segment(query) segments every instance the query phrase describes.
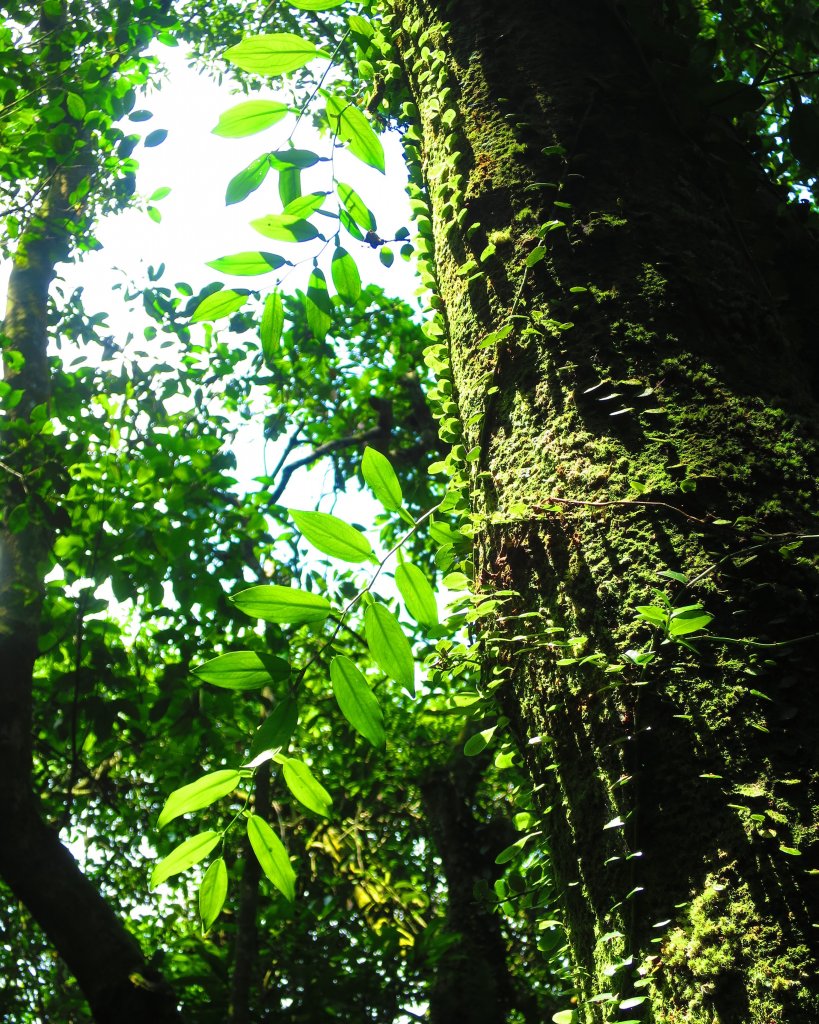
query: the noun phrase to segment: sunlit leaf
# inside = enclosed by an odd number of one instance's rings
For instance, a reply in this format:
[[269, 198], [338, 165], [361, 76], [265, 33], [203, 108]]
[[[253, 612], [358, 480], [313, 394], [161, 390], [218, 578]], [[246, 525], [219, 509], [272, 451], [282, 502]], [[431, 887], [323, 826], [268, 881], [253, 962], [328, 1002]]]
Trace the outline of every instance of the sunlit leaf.
[[400, 484], [391, 463], [384, 455], [371, 447], [367, 447], [364, 452], [361, 465], [362, 474], [366, 483], [376, 498], [387, 511], [399, 511], [403, 504], [403, 496]]
[[150, 880], [150, 888], [155, 888], [170, 877], [183, 871], [204, 859], [220, 841], [222, 834], [209, 830], [190, 837], [178, 846], [165, 858], [153, 868]]
[[291, 902], [295, 899], [295, 883], [296, 877], [284, 845], [265, 820], [257, 815], [249, 815], [247, 822], [247, 833], [252, 848], [266, 876], [281, 893]]
[[226, 653], [193, 670], [194, 674], [204, 682], [226, 689], [239, 690], [258, 689], [278, 680], [287, 679], [290, 673], [289, 663], [283, 659], [250, 651]]
[[402, 563], [397, 566], [395, 573], [396, 584], [403, 598], [409, 613], [419, 624], [431, 627], [437, 626], [439, 622], [437, 603], [435, 593], [424, 572], [411, 563]]
[[384, 173], [385, 169], [384, 149], [381, 142], [363, 113], [343, 98], [323, 92], [326, 99], [328, 120], [331, 129], [340, 141], [345, 144], [351, 153], [366, 164]]
[[251, 220], [251, 226], [260, 233], [272, 239], [288, 242], [302, 242], [311, 240], [317, 237], [319, 233], [316, 227], [306, 220], [284, 214], [271, 215]]
[[365, 231], [376, 230], [376, 222], [375, 217], [360, 197], [351, 186], [338, 182], [336, 188], [339, 199], [352, 218]]
[[705, 612], [701, 606], [675, 610], [672, 614], [668, 626], [669, 636], [679, 636], [689, 634], [705, 628], [713, 619], [713, 615]]
[[284, 166], [278, 171], [279, 175], [279, 183], [278, 188], [281, 201], [284, 208], [295, 199], [301, 196], [301, 172], [299, 168], [292, 166]]
[[232, 178], [227, 187], [225, 201], [228, 206], [242, 201], [260, 186], [271, 168], [271, 162], [268, 155], [264, 154], [251, 162], [248, 166]]
[[286, 750], [295, 731], [298, 720], [298, 705], [296, 699], [286, 695], [273, 709], [254, 735], [250, 747], [250, 755], [252, 759], [264, 751], [271, 750], [278, 748]]
[[221, 912], [226, 898], [228, 885], [228, 876], [227, 867], [224, 859], [220, 857], [211, 863], [202, 880], [199, 891], [199, 910], [203, 933], [207, 933]]
[[343, 248], [337, 247], [334, 251], [331, 263], [331, 274], [334, 285], [339, 296], [346, 301], [352, 304], [357, 301], [361, 293], [361, 279], [355, 262], [351, 255]]
[[231, 315], [243, 307], [249, 299], [247, 295], [228, 289], [212, 293], [204, 298], [196, 307], [191, 317], [191, 323], [218, 320]]
[[84, 100], [78, 94], [69, 92], [66, 96], [66, 105], [69, 115], [77, 120], [83, 120], [86, 114], [86, 105]]
[[330, 674], [334, 695], [342, 713], [352, 727], [374, 746], [381, 747], [385, 745], [386, 740], [381, 709], [364, 676], [350, 659], [344, 656], [335, 656], [330, 665]]
[[410, 645], [400, 625], [394, 615], [381, 604], [370, 604], [365, 611], [365, 635], [369, 650], [375, 662], [384, 673], [409, 691], [413, 691], [415, 679], [414, 662]]
[[243, 252], [222, 257], [205, 264], [210, 267], [223, 273], [238, 276], [252, 276], [266, 273], [279, 268], [287, 262], [284, 258], [272, 253], [260, 251], [261, 252]]
[[283, 775], [286, 785], [297, 800], [310, 810], [323, 817], [328, 817], [332, 809], [332, 798], [325, 788], [321, 785], [304, 762], [293, 758], [285, 758], [282, 762]]
[[294, 199], [283, 209], [283, 215], [298, 218], [306, 218], [312, 213], [321, 208], [326, 200], [327, 192], [312, 192]]
[[344, 0], [289, 0], [290, 4], [299, 9], [307, 11], [324, 11], [341, 6]]
[[318, 49], [309, 41], [298, 35], [290, 33], [274, 33], [251, 36], [226, 50], [224, 55], [227, 60], [244, 71], [267, 76], [281, 75], [300, 68], [316, 57], [325, 57], [329, 55]]
[[197, 780], [172, 792], [167, 799], [157, 821], [157, 827], [161, 829], [172, 820], [186, 813], [205, 808], [233, 791], [239, 783], [241, 777], [238, 771], [226, 769], [204, 775]]
[[262, 619], [269, 622], [290, 624], [323, 621], [330, 612], [330, 604], [325, 597], [296, 588], [274, 585], [260, 585], [238, 592], [229, 599], [239, 610], [252, 617]]
[[264, 361], [268, 367], [272, 367], [275, 363], [284, 323], [284, 310], [283, 303], [280, 293], [276, 290], [267, 296], [263, 309], [263, 313], [260, 328], [260, 336]]
[[236, 138], [248, 136], [259, 132], [275, 124], [284, 118], [290, 109], [286, 104], [270, 100], [254, 99], [240, 103], [221, 114], [217, 124], [212, 133], [221, 137]]
[[488, 746], [492, 739], [498, 726], [493, 726], [473, 735], [467, 740], [464, 746], [464, 755], [470, 757], [475, 756], [480, 753]]
[[332, 323], [332, 303], [330, 298], [324, 273], [316, 267], [310, 274], [305, 300], [305, 310], [308, 325], [313, 334], [319, 341], [323, 341]]
[[349, 562], [360, 562], [374, 559], [374, 553], [369, 541], [360, 531], [336, 517], [326, 513], [290, 509], [289, 513], [297, 528], [308, 542], [325, 554]]

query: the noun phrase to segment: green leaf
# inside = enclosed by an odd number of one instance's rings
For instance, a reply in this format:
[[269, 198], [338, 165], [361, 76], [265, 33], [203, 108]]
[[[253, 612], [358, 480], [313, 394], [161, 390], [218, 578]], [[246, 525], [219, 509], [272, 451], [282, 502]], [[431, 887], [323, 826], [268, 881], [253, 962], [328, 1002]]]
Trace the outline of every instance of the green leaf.
[[351, 562], [376, 561], [371, 544], [361, 531], [332, 515], [314, 511], [303, 511], [290, 509], [289, 513], [295, 524], [306, 540], [320, 551], [332, 557]]
[[171, 821], [182, 815], [208, 806], [235, 790], [241, 778], [238, 771], [225, 769], [204, 775], [194, 782], [172, 792], [167, 799], [157, 821], [157, 827], [161, 829]]
[[388, 459], [381, 453], [370, 447], [366, 447], [362, 459], [361, 468], [364, 479], [376, 498], [387, 511], [399, 511], [403, 505], [403, 496], [400, 484], [393, 468]]
[[364, 676], [350, 659], [344, 656], [335, 656], [330, 665], [330, 674], [334, 695], [342, 713], [352, 727], [375, 747], [384, 747], [386, 740], [381, 709]]
[[276, 240], [288, 242], [300, 242], [312, 240], [319, 235], [317, 228], [308, 221], [283, 214], [277, 214], [255, 219], [250, 222], [252, 227], [261, 234]]
[[316, 57], [324, 57], [328, 55], [300, 36], [290, 33], [275, 33], [248, 37], [226, 51], [224, 55], [227, 60], [244, 71], [267, 76], [281, 75], [300, 68]]
[[224, 689], [243, 690], [258, 689], [278, 680], [289, 678], [290, 670], [289, 662], [271, 655], [263, 655], [250, 651], [227, 653], [209, 661], [192, 671], [202, 681]]
[[227, 867], [224, 859], [220, 857], [211, 863], [202, 880], [199, 891], [199, 909], [203, 933], [207, 933], [221, 912], [226, 898], [228, 885], [228, 876]]
[[663, 629], [666, 627], [668, 620], [668, 615], [665, 609], [658, 606], [637, 606], [636, 610], [640, 618], [653, 625]]
[[313, 192], [306, 195], [295, 198], [284, 208], [283, 215], [298, 218], [304, 218], [309, 217], [312, 213], [321, 208], [325, 201], [328, 193], [324, 192]]
[[402, 563], [397, 566], [395, 573], [395, 582], [403, 598], [409, 613], [420, 625], [431, 627], [438, 626], [439, 618], [435, 593], [426, 576], [418, 567], [410, 563]]
[[362, 112], [343, 99], [322, 91], [326, 99], [326, 111], [330, 127], [340, 141], [345, 144], [351, 153], [366, 164], [384, 173], [385, 169], [384, 151], [380, 140]]
[[339, 199], [352, 218], [365, 232], [376, 229], [376, 221], [373, 214], [352, 187], [338, 181], [336, 188]]
[[704, 628], [713, 620], [713, 615], [707, 613], [700, 607], [692, 607], [694, 608], [678, 609], [672, 613], [668, 628], [670, 636], [679, 636], [689, 634]]
[[252, 848], [266, 876], [281, 893], [291, 902], [295, 899], [295, 881], [296, 877], [285, 848], [281, 841], [264, 819], [251, 813], [247, 822], [247, 834]]
[[394, 615], [381, 604], [370, 604], [365, 611], [365, 635], [369, 650], [374, 660], [384, 673], [409, 691], [414, 690], [415, 676], [414, 662], [410, 645], [400, 625]]
[[164, 186], [154, 191], [149, 198], [149, 202], [154, 202], [162, 200], [170, 194], [172, 190], [170, 187]]
[[314, 336], [320, 341], [324, 340], [332, 323], [332, 303], [330, 298], [324, 273], [316, 267], [310, 274], [305, 300], [305, 310], [308, 325]]
[[83, 120], [87, 111], [85, 101], [77, 94], [70, 92], [66, 96], [66, 107], [68, 112], [71, 117], [77, 120]]
[[623, 1010], [632, 1009], [640, 1005], [647, 1000], [647, 996], [637, 996], [628, 998], [620, 1002], [618, 1009]]
[[295, 731], [298, 720], [298, 703], [293, 697], [286, 696], [276, 705], [254, 735], [249, 751], [251, 759], [268, 750], [281, 749], [286, 750]]
[[152, 148], [160, 145], [167, 137], [168, 131], [164, 129], [158, 129], [152, 132], [144, 139], [144, 146], [147, 148]]
[[391, 267], [394, 261], [394, 252], [387, 246], [385, 245], [380, 247], [379, 256], [380, 262], [387, 268]]
[[255, 99], [243, 102], [222, 113], [217, 124], [211, 133], [226, 138], [236, 138], [248, 136], [259, 132], [275, 124], [284, 118], [291, 109], [285, 104], [272, 100]]
[[307, 11], [325, 11], [340, 6], [345, 0], [289, 0], [290, 4], [299, 9]]
[[260, 585], [241, 591], [231, 597], [231, 601], [239, 610], [252, 617], [262, 619], [269, 622], [290, 624], [323, 621], [330, 612], [330, 603], [322, 596], [295, 588], [276, 585]]
[[349, 212], [342, 208], [339, 211], [339, 220], [341, 224], [351, 235], [355, 239], [363, 242], [365, 238], [364, 234], [355, 222]]
[[207, 262], [206, 265], [220, 272], [237, 276], [251, 276], [267, 273], [279, 268], [289, 261], [273, 253], [259, 251], [261, 252], [243, 252], [221, 257], [215, 260]]
[[183, 842], [153, 868], [150, 880], [150, 888], [153, 889], [170, 877], [183, 871], [204, 859], [221, 840], [221, 833], [210, 830], [193, 836]]
[[306, 764], [298, 759], [286, 758], [282, 762], [283, 774], [286, 785], [297, 800], [310, 810], [323, 817], [328, 817], [332, 809], [332, 797], [316, 779]]
[[264, 180], [271, 167], [271, 159], [265, 154], [256, 158], [244, 169], [231, 179], [226, 190], [225, 205], [231, 205], [242, 201], [250, 194], [258, 188]]
[[248, 296], [229, 289], [225, 289], [212, 293], [204, 298], [196, 307], [191, 317], [191, 322], [213, 321], [227, 317], [240, 309], [246, 304]]
[[315, 165], [321, 158], [312, 151], [293, 148], [274, 152], [269, 155], [271, 166], [275, 169], [280, 171], [294, 167], [302, 170]]
[[291, 166], [286, 166], [279, 170], [279, 183], [278, 188], [281, 201], [284, 208], [295, 199], [301, 196], [301, 172], [299, 168]]
[[264, 306], [260, 329], [260, 336], [264, 361], [268, 367], [274, 366], [278, 352], [278, 348], [282, 335], [284, 320], [284, 310], [283, 303], [280, 293], [276, 290], [267, 296]]
[[572, 1009], [555, 1012], [552, 1016], [552, 1021], [556, 1024], [575, 1024], [577, 1018], [575, 1013]]
[[344, 249], [338, 246], [334, 251], [331, 264], [331, 274], [334, 285], [339, 296], [346, 301], [353, 304], [357, 301], [361, 293], [361, 279], [354, 258]]
[[464, 755], [470, 757], [475, 756], [483, 751], [488, 746], [492, 739], [496, 730], [497, 726], [492, 726], [470, 737], [466, 742], [464, 746]]

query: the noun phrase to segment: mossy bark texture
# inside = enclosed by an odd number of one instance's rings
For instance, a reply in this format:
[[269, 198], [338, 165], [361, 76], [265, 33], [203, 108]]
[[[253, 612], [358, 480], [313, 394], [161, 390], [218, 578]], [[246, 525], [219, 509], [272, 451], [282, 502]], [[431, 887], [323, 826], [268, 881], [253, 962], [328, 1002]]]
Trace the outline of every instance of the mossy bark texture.
[[431, 256], [447, 329], [452, 383], [474, 516], [476, 592], [511, 591], [486, 627], [487, 672], [507, 681], [497, 692], [543, 789], [548, 852], [561, 887], [576, 972], [579, 1021], [637, 1019], [658, 1024], [807, 1024], [817, 1020], [817, 706], [817, 421], [819, 289], [816, 239], [767, 184], [731, 128], [699, 101], [691, 73], [633, 34], [622, 8], [604, 4], [395, 1], [389, 21], [419, 114], [418, 152], [431, 204]]

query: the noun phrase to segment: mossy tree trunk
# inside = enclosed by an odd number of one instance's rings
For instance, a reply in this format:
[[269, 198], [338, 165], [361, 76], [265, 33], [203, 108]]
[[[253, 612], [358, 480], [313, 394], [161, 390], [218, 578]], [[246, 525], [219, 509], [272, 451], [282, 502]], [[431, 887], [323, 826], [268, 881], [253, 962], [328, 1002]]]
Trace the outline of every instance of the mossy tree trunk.
[[[817, 245], [807, 226], [774, 194], [729, 126], [697, 101], [695, 77], [632, 36], [627, 19], [606, 3], [501, 4], [496, 0], [449, 3], [397, 0], [388, 21], [419, 112], [418, 152], [431, 205], [431, 254], [447, 332], [454, 407], [445, 431], [462, 433], [473, 513], [476, 591], [513, 591], [486, 629], [487, 672], [502, 673], [501, 705], [524, 741], [535, 781], [544, 785], [548, 848], [562, 892], [578, 987], [577, 1016], [585, 1022], [634, 1018], [665, 1024], [806, 1024], [817, 1019], [817, 848], [816, 551]], [[509, 334], [483, 348], [489, 334], [510, 327]], [[529, 641], [502, 642], [527, 632]]]

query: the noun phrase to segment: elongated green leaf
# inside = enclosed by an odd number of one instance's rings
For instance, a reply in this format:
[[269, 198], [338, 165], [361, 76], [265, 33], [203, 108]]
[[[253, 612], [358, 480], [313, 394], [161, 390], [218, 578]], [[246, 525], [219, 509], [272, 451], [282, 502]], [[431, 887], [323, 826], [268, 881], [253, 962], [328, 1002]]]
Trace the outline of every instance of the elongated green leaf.
[[260, 336], [264, 361], [268, 367], [272, 367], [275, 363], [282, 334], [284, 322], [284, 311], [283, 302], [280, 294], [277, 289], [266, 297], [260, 328]]
[[202, 880], [199, 891], [199, 909], [203, 933], [207, 933], [221, 912], [226, 898], [228, 885], [228, 876], [227, 867], [224, 859], [220, 857], [211, 863]]
[[290, 33], [274, 33], [248, 37], [226, 51], [224, 55], [227, 60], [244, 71], [267, 76], [277, 76], [300, 68], [316, 57], [324, 57], [328, 55], [300, 36]]
[[702, 607], [695, 607], [678, 610], [672, 613], [668, 628], [670, 636], [677, 636], [686, 635], [704, 629], [713, 619], [713, 615], [706, 613]]
[[247, 822], [247, 833], [252, 848], [266, 876], [281, 893], [291, 902], [295, 899], [295, 881], [296, 877], [284, 845], [265, 820], [256, 815], [250, 815]]
[[297, 700], [287, 695], [273, 709], [254, 735], [250, 748], [250, 758], [254, 758], [262, 752], [278, 748], [286, 750], [295, 731], [298, 720], [298, 709]]
[[299, 9], [307, 11], [325, 11], [340, 6], [345, 0], [290, 0], [291, 5]]
[[284, 118], [290, 109], [286, 104], [271, 100], [253, 99], [238, 104], [221, 114], [218, 122], [212, 133], [221, 137], [236, 138], [248, 136], [259, 132], [275, 124]]
[[340, 297], [353, 305], [358, 299], [361, 293], [361, 279], [355, 262], [352, 256], [341, 247], [337, 247], [334, 251], [331, 264], [331, 274], [334, 285]]
[[284, 780], [293, 795], [301, 803], [310, 810], [323, 817], [328, 817], [332, 809], [332, 798], [325, 788], [319, 783], [305, 763], [297, 759], [285, 758], [282, 763]]
[[385, 674], [410, 691], [414, 688], [415, 677], [413, 656], [409, 642], [396, 618], [387, 608], [379, 604], [370, 604], [365, 611], [365, 637], [372, 657]]
[[366, 164], [384, 173], [385, 169], [384, 151], [380, 140], [362, 112], [340, 97], [323, 92], [326, 99], [327, 118], [331, 129], [340, 141], [345, 144], [351, 153]]
[[355, 222], [347, 210], [343, 209], [339, 209], [339, 220], [341, 224], [350, 234], [355, 239], [363, 242], [365, 238], [364, 234]]
[[85, 102], [78, 94], [69, 92], [66, 96], [66, 107], [71, 117], [77, 120], [83, 120], [86, 114], [87, 110]]
[[166, 140], [168, 133], [168, 131], [164, 129], [158, 129], [151, 132], [145, 137], [144, 144], [145, 148], [152, 148], [158, 146]]
[[291, 242], [302, 242], [312, 240], [319, 235], [317, 228], [307, 220], [282, 214], [277, 214], [255, 219], [250, 222], [252, 227], [264, 236], [280, 241]]
[[334, 695], [342, 713], [352, 727], [375, 747], [381, 747], [385, 745], [386, 740], [381, 709], [364, 676], [350, 659], [340, 655], [333, 658], [330, 667], [330, 674]]
[[319, 155], [312, 151], [293, 148], [292, 149], [280, 150], [269, 154], [270, 163], [276, 169], [280, 171], [290, 168], [296, 168], [302, 170], [313, 166], [322, 159]]
[[364, 452], [361, 466], [364, 479], [376, 498], [387, 511], [399, 511], [403, 504], [403, 496], [400, 484], [392, 466], [387, 458], [381, 453], [371, 447], [367, 447]]
[[203, 681], [224, 689], [241, 690], [258, 689], [275, 681], [288, 678], [290, 673], [289, 663], [283, 659], [250, 651], [228, 653], [218, 657], [193, 670], [194, 674]]
[[356, 223], [365, 231], [376, 230], [376, 221], [373, 214], [352, 187], [341, 182], [337, 182], [337, 194], [342, 204]]
[[301, 196], [301, 172], [299, 168], [291, 166], [286, 166], [279, 170], [279, 183], [278, 188], [282, 204], [285, 207], [295, 199]]
[[150, 888], [155, 888], [170, 877], [183, 871], [204, 859], [213, 849], [221, 839], [221, 833], [210, 830], [193, 836], [183, 842], [153, 868], [150, 880]]
[[259, 251], [261, 252], [243, 252], [221, 257], [215, 260], [207, 262], [206, 265], [223, 273], [238, 276], [251, 276], [267, 273], [279, 268], [289, 261], [273, 253]]
[[161, 828], [179, 816], [208, 806], [232, 792], [239, 783], [241, 777], [238, 771], [225, 769], [204, 775], [194, 782], [176, 790], [169, 795], [157, 821], [157, 827]]
[[328, 193], [324, 192], [313, 192], [306, 195], [295, 198], [287, 205], [283, 211], [283, 215], [297, 218], [305, 218], [310, 216], [310, 214], [321, 208], [325, 201]]
[[303, 511], [289, 509], [289, 513], [295, 524], [306, 540], [320, 551], [335, 558], [350, 562], [360, 562], [375, 559], [373, 550], [368, 540], [359, 530], [330, 514], [312, 511]]
[[271, 167], [271, 161], [266, 153], [254, 160], [244, 169], [232, 178], [227, 187], [225, 201], [228, 206], [242, 201], [250, 194], [258, 188], [264, 180]]
[[305, 310], [308, 325], [313, 334], [319, 341], [323, 341], [332, 323], [332, 303], [330, 298], [324, 273], [316, 267], [311, 273], [305, 298]]
[[396, 584], [403, 598], [409, 613], [419, 624], [430, 627], [438, 626], [439, 620], [438, 611], [435, 593], [426, 576], [418, 567], [410, 563], [402, 563], [396, 568], [395, 577]]
[[291, 623], [320, 622], [326, 618], [330, 610], [330, 603], [322, 596], [295, 588], [275, 585], [260, 585], [241, 591], [230, 598], [237, 608], [252, 617], [275, 623]]
[[191, 323], [213, 321], [227, 317], [240, 309], [246, 304], [248, 296], [229, 289], [225, 289], [209, 294], [196, 307], [191, 317]]

